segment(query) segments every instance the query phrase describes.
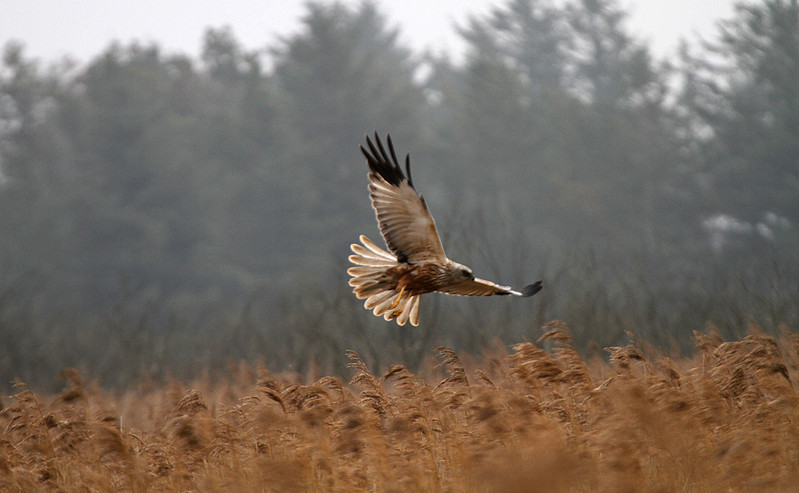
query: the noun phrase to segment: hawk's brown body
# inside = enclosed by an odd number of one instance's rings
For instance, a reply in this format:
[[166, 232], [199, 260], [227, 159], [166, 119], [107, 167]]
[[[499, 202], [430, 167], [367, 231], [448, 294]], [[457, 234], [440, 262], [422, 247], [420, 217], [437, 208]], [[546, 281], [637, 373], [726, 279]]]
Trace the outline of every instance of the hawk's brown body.
[[419, 295], [433, 292], [451, 283], [451, 274], [446, 267], [441, 265], [427, 262], [420, 264], [410, 264], [404, 263], [388, 270], [384, 273], [395, 282], [394, 289], [403, 289], [410, 295]]

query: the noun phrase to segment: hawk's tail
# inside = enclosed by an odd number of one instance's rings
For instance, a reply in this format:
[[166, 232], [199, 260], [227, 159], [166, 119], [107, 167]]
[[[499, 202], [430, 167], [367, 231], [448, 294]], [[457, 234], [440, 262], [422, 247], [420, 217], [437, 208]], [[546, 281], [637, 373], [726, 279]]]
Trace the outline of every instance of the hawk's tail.
[[403, 325], [410, 320], [412, 325], [418, 325], [420, 295], [411, 296], [402, 289], [397, 289], [396, 282], [392, 282], [383, 275], [390, 268], [398, 265], [397, 259], [389, 253], [379, 247], [366, 237], [361, 235], [360, 240], [363, 245], [355, 243], [350, 246], [355, 255], [350, 255], [349, 260], [358, 266], [349, 268], [347, 272], [352, 276], [349, 282], [356, 296], [360, 299], [366, 298], [364, 306], [378, 316], [383, 315], [386, 320], [396, 319], [398, 325]]

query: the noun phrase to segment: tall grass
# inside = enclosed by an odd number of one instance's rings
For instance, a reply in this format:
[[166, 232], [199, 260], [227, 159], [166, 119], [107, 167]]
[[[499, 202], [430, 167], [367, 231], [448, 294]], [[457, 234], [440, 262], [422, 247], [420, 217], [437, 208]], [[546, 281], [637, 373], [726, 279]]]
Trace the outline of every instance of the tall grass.
[[351, 382], [334, 377], [276, 373], [240, 364], [223, 380], [197, 379], [190, 385], [147, 383], [123, 392], [110, 392], [70, 370], [63, 373], [64, 389], [54, 397], [36, 393], [20, 382], [0, 411], [0, 491], [697, 491], [787, 491], [799, 484], [799, 405], [795, 391], [799, 369], [799, 335], [786, 333], [774, 338], [753, 327], [745, 338], [725, 342], [714, 332], [695, 334], [697, 353], [691, 358], [670, 358], [644, 341], [607, 348], [609, 359], [581, 357], [564, 325], [552, 322], [538, 342], [521, 342], [507, 353], [501, 345], [481, 355], [468, 357], [443, 346], [435, 349], [436, 357], [416, 373], [401, 365], [389, 365], [375, 375], [356, 352], [347, 352]]

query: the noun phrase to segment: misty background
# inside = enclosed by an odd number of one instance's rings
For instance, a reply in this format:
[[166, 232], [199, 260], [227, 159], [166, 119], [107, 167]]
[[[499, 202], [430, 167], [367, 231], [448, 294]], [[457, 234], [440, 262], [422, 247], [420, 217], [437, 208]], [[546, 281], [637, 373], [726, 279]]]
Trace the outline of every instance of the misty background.
[[[626, 26], [627, 13], [615, 0], [506, 0], [458, 27], [465, 54], [456, 60], [443, 53], [418, 52], [403, 44], [401, 32], [376, 4], [306, 3], [300, 27], [261, 50], [246, 49], [230, 27], [209, 27], [202, 39], [200, 56], [166, 52], [156, 43], [114, 43], [86, 62], [43, 62], [26, 54], [24, 40], [5, 42], [0, 69], [0, 388], [16, 378], [46, 388], [63, 367], [76, 366], [109, 385], [124, 386], [140, 378], [189, 377], [243, 360], [280, 371], [342, 373], [345, 349], [354, 349], [375, 368], [399, 362], [413, 369], [431, 356], [430, 348], [443, 344], [465, 353], [539, 337], [541, 326], [553, 318], [566, 322], [583, 352], [641, 337], [669, 351], [688, 351], [695, 330], [715, 329], [724, 337], [741, 336], [754, 324], [770, 332], [796, 329], [799, 318], [797, 270], [799, 199], [799, 6], [795, 0], [740, 3], [706, 41], [683, 42], [676, 54], [660, 58]], [[478, 276], [517, 286], [542, 278], [546, 288], [532, 299], [423, 297], [419, 327], [399, 327], [372, 316], [350, 292], [346, 275], [348, 247], [361, 233], [380, 241], [367, 193], [366, 167], [357, 147], [372, 130], [391, 134], [399, 154], [410, 153], [415, 182], [437, 221], [448, 256], [472, 267]]]

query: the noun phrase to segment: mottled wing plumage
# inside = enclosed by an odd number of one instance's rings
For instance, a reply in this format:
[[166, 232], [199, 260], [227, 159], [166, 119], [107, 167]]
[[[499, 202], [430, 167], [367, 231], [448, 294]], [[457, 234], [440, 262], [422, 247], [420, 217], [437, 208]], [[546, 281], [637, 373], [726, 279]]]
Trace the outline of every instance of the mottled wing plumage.
[[361, 151], [366, 158], [370, 169], [369, 177], [370, 181], [369, 187], [372, 204], [375, 210], [380, 230], [390, 251], [397, 256], [398, 261], [413, 263], [428, 261], [444, 263], [446, 258], [434, 221], [422, 197], [418, 195], [413, 186], [410, 174], [409, 158], [406, 157], [407, 177], [398, 163], [390, 136], [387, 139], [390, 155], [386, 151], [378, 135], [375, 132], [375, 144], [367, 137], [368, 150], [361, 146]]
[[520, 291], [514, 290], [512, 287], [499, 285], [493, 282], [478, 278], [471, 280], [467, 280], [439, 289], [439, 291], [449, 294], [468, 296], [513, 295], [527, 297], [531, 296], [541, 290], [541, 281], [526, 286]]

